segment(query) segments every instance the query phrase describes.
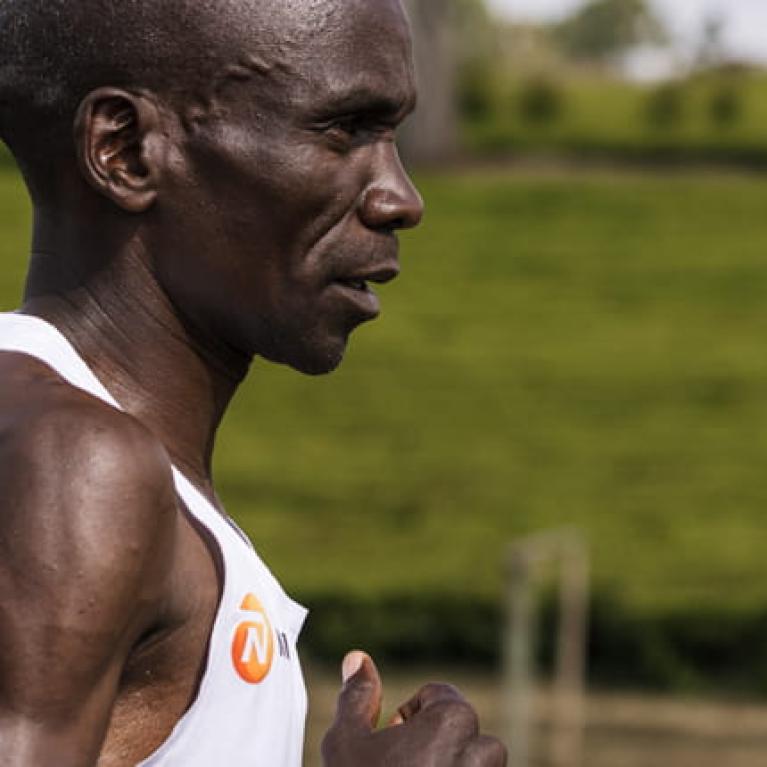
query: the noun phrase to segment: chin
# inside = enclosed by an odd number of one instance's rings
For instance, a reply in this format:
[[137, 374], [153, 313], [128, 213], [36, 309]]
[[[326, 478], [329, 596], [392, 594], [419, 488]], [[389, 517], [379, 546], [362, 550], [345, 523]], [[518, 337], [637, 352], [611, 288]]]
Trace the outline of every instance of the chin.
[[295, 324], [277, 329], [273, 327], [265, 339], [263, 335], [252, 353], [271, 362], [289, 367], [300, 373], [311, 376], [319, 376], [328, 374], [336, 370], [344, 360], [350, 337], [354, 330], [362, 323], [348, 320], [334, 323], [315, 323], [307, 327]]
[[267, 354], [261, 355], [272, 362], [289, 367], [300, 373], [311, 376], [320, 376], [332, 373], [339, 367], [343, 360], [345, 355], [347, 344], [345, 339], [341, 342], [331, 343], [327, 342], [321, 345], [313, 344], [302, 344], [301, 347], [282, 350], [282, 353], [272, 355]]
[[292, 369], [305, 375], [317, 377], [330, 374], [336, 370], [341, 364], [343, 357], [331, 360], [315, 361], [308, 364], [292, 364], [288, 363]]

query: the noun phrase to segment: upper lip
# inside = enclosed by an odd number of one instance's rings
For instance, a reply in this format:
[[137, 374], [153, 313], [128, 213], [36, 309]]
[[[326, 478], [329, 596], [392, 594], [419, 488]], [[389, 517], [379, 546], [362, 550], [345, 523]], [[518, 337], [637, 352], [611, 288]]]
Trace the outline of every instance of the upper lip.
[[399, 265], [390, 263], [348, 273], [337, 276], [336, 281], [345, 282], [370, 282], [378, 284], [385, 284], [396, 278], [400, 272]]

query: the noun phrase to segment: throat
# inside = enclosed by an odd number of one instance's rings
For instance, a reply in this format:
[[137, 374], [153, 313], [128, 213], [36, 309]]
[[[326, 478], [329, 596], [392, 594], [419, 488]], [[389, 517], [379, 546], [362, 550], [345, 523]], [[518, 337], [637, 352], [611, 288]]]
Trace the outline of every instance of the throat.
[[76, 302], [54, 297], [27, 301], [22, 311], [47, 321], [59, 330], [124, 411], [133, 416], [154, 434], [167, 450], [173, 462], [213, 501], [211, 466], [216, 434], [224, 414], [239, 384], [247, 372], [248, 365], [241, 363], [227, 365], [192, 336], [177, 316], [162, 317], [155, 311], [129, 310], [94, 301]]

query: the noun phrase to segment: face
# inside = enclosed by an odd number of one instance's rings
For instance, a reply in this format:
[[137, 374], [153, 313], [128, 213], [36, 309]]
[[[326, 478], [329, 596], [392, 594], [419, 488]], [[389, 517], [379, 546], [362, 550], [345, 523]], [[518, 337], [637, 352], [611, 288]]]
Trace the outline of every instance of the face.
[[249, 49], [235, 56], [202, 109], [187, 114], [185, 139], [177, 159], [172, 200], [158, 206], [158, 215], [168, 216], [166, 252], [175, 254], [160, 265], [165, 286], [190, 320], [244, 353], [259, 355], [309, 373], [328, 372], [340, 362], [352, 329], [377, 316], [380, 307], [372, 286], [393, 279], [399, 272], [397, 230], [418, 224], [423, 204], [400, 163], [394, 141], [396, 128], [414, 107], [415, 93], [409, 34], [398, 0], [302, 0], [288, 5], [281, 0], [266, 41], [263, 31]]

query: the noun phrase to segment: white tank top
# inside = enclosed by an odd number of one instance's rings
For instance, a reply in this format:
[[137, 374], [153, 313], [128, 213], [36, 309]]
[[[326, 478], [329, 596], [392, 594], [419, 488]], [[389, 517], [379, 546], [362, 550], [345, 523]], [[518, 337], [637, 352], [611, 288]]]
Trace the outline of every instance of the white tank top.
[[[307, 611], [289, 598], [233, 521], [225, 519], [176, 468], [172, 467], [176, 491], [191, 514], [210, 532], [220, 549], [224, 567], [223, 592], [210, 639], [206, 668], [196, 699], [167, 740], [154, 754], [141, 763], [140, 767], [301, 767], [306, 709], [306, 693], [295, 645]], [[114, 407], [121, 408], [57, 328], [37, 318], [19, 314], [0, 314], [0, 350], [27, 354], [47, 364], [64, 379]]]

